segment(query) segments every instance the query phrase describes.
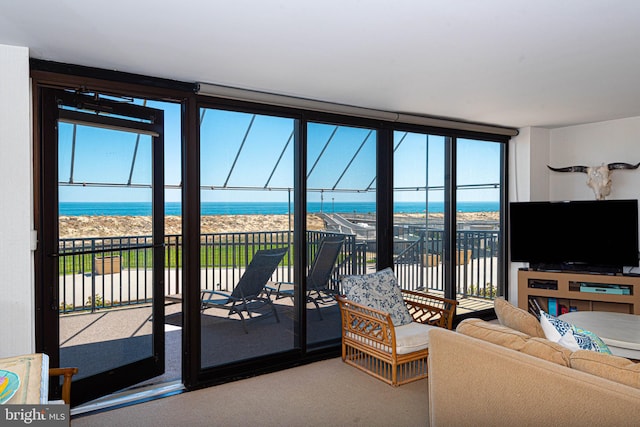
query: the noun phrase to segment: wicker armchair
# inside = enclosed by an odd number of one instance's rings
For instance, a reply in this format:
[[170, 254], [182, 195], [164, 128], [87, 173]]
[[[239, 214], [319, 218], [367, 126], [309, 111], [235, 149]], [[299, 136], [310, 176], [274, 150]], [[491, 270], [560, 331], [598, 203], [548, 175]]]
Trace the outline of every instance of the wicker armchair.
[[403, 299], [414, 321], [406, 325], [394, 327], [390, 314], [351, 301], [342, 296], [337, 296], [342, 318], [342, 357], [343, 361], [393, 386], [397, 386], [427, 377], [428, 337], [428, 330], [433, 327], [443, 327], [451, 330], [457, 301], [413, 291], [402, 290]]

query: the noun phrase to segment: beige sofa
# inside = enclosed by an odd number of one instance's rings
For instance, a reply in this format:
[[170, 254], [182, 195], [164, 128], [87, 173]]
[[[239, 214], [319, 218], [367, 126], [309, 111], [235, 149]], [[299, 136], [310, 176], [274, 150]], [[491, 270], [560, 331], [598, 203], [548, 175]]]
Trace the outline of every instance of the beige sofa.
[[619, 357], [583, 350], [572, 352], [541, 337], [534, 337], [502, 325], [485, 322], [479, 319], [467, 319], [458, 326], [457, 332], [441, 329], [430, 331], [429, 378], [430, 426], [623, 426], [640, 425], [640, 365]]

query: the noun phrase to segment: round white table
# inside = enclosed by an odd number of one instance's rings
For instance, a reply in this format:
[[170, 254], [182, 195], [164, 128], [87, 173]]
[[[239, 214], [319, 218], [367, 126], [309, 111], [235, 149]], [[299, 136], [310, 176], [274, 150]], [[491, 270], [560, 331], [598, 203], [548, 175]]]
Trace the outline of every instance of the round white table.
[[640, 360], [640, 316], [631, 314], [595, 311], [578, 311], [566, 313], [558, 317], [578, 327], [592, 332], [601, 338], [608, 346], [612, 354], [637, 360]]

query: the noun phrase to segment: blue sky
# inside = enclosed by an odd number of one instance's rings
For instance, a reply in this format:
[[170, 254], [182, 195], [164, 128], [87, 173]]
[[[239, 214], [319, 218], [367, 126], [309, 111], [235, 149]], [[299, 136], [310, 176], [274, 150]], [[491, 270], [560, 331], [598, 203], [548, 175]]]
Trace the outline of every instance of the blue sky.
[[[266, 191], [261, 188], [293, 188], [293, 141], [291, 136], [295, 122], [291, 119], [209, 109], [204, 112], [201, 128], [201, 184], [210, 188], [202, 191], [202, 201], [288, 201], [289, 191]], [[370, 187], [375, 171], [375, 132], [368, 129], [313, 123], [308, 127], [308, 188], [326, 190], [322, 193], [313, 191], [308, 194], [309, 201], [359, 201], [375, 201], [375, 192], [360, 191]], [[77, 126], [74, 166], [74, 182], [99, 182], [119, 184], [128, 182], [135, 144], [139, 142], [132, 183], [149, 184], [151, 177], [151, 137], [133, 133]], [[394, 156], [395, 167], [394, 184], [396, 188], [434, 186], [442, 186], [444, 178], [444, 137], [412, 133], [396, 132], [394, 136], [397, 147]], [[480, 141], [458, 140], [458, 184], [499, 183], [499, 162], [500, 144]], [[180, 138], [180, 105], [150, 101], [147, 106], [163, 109], [165, 113], [165, 183], [172, 185], [180, 185]], [[152, 198], [150, 189], [60, 186], [60, 201], [148, 201]], [[69, 180], [74, 126], [62, 122], [59, 132], [59, 173], [61, 181]], [[457, 197], [462, 201], [477, 201], [498, 200], [498, 190], [460, 190]], [[428, 196], [421, 191], [395, 191], [395, 201], [422, 201]], [[180, 190], [166, 190], [166, 201], [180, 201]], [[442, 201], [442, 191], [429, 191], [428, 200]], [[229, 187], [257, 188], [261, 190], [219, 190], [225, 185]]]

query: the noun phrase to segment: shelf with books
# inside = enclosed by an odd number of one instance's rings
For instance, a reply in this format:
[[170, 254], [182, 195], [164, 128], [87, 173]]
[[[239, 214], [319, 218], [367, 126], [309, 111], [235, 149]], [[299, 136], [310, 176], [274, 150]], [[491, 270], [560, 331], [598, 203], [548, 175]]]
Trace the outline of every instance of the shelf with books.
[[533, 304], [537, 303], [541, 309], [551, 314], [559, 315], [569, 311], [604, 311], [634, 314], [640, 314], [640, 277], [619, 275], [593, 274], [584, 274], [572, 272], [542, 271], [523, 269], [518, 272], [518, 305], [524, 309], [530, 309]]

